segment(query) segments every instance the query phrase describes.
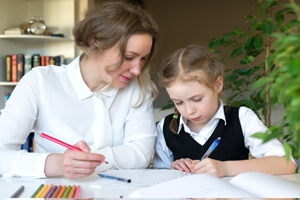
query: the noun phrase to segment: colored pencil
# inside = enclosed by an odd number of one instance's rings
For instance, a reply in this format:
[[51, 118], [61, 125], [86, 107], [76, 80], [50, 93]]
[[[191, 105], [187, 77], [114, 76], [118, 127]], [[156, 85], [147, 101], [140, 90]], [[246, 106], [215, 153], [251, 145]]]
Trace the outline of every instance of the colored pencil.
[[41, 191], [44, 186], [44, 184], [41, 184], [33, 194], [30, 198], [35, 198], [40, 191]]
[[[82, 151], [82, 150], [76, 147], [66, 143], [62, 141], [52, 137], [46, 134], [43, 133], [42, 132], [40, 136], [51, 141], [63, 146], [69, 149], [78, 151]], [[105, 161], [100, 161], [101, 163], [104, 162], [104, 163], [109, 164], [108, 162], [104, 160]]]
[[57, 188], [56, 184], [51, 190], [47, 196], [46, 198], [51, 198], [56, 190]]
[[49, 193], [53, 187], [55, 185], [51, 184], [43, 194], [41, 197], [41, 198], [45, 198]]
[[9, 198], [18, 198], [22, 192], [23, 192], [25, 187], [22, 185], [18, 188], [18, 190]]
[[62, 198], [62, 197], [64, 193], [67, 188], [66, 185], [64, 185], [56, 198]]
[[79, 184], [76, 189], [76, 190], [74, 198], [80, 198], [81, 194], [81, 187]]
[[37, 198], [41, 198], [41, 197], [45, 191], [46, 191], [49, 186], [47, 185], [46, 184], [38, 194], [36, 197]]
[[73, 185], [73, 187], [72, 187], [70, 192], [67, 198], [73, 198], [75, 192], [76, 186], [77, 185]]
[[72, 185], [69, 185], [66, 190], [65, 193], [64, 193], [62, 198], [68, 198], [68, 196], [70, 192], [72, 187], [70, 186]]
[[52, 198], [56, 198], [60, 192], [62, 188], [62, 187], [60, 184], [54, 193], [52, 197]]

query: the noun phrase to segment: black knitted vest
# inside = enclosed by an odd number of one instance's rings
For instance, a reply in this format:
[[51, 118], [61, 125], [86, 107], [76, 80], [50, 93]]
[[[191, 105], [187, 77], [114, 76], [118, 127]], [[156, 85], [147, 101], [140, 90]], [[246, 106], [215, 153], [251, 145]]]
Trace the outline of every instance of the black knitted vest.
[[[245, 146], [244, 142], [244, 138], [241, 127], [239, 119], [239, 108], [234, 107], [230, 107], [224, 106], [225, 115], [227, 124], [225, 126], [223, 120], [219, 120], [218, 124], [214, 131], [208, 140], [203, 146], [193, 139], [190, 134], [186, 133], [182, 127], [179, 134], [175, 134], [169, 129], [169, 125], [173, 118], [173, 114], [169, 115], [165, 118], [163, 129], [164, 137], [168, 148], [172, 151], [174, 156], [174, 160], [185, 158], [189, 158], [193, 160], [201, 159], [204, 154], [217, 137], [221, 137], [221, 141], [215, 150], [210, 154], [209, 158], [210, 158], [222, 161], [233, 160], [243, 160], [248, 159], [249, 150]], [[176, 123], [179, 124], [179, 116]]]

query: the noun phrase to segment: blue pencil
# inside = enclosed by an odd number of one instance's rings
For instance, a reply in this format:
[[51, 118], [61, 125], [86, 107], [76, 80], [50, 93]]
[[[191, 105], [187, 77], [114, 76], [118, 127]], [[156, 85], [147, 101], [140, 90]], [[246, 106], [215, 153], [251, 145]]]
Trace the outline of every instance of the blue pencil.
[[99, 173], [101, 174], [98, 174], [100, 177], [113, 180], [118, 181], [120, 181], [130, 183], [131, 181], [131, 179], [127, 179], [120, 177], [118, 177], [110, 175]]
[[18, 198], [22, 192], [23, 192], [25, 187], [22, 185], [20, 187], [10, 198]]

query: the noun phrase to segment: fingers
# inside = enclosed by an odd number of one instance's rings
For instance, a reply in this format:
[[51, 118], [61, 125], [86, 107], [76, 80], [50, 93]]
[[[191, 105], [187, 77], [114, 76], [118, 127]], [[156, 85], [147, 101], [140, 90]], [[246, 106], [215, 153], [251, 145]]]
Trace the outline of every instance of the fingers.
[[192, 160], [190, 159], [182, 159], [174, 161], [171, 165], [171, 168], [176, 169], [181, 171], [190, 172], [191, 172], [190, 167], [190, 166], [192, 162]]
[[80, 141], [73, 146], [75, 146], [81, 149], [85, 152], [90, 152], [91, 151], [89, 147], [86, 142], [82, 140], [83, 141]]

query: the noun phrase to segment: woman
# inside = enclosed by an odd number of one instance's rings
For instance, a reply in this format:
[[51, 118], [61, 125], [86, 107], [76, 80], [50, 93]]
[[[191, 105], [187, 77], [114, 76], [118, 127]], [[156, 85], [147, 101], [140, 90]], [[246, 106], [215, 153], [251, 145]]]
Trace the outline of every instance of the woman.
[[[153, 99], [157, 96], [157, 90], [150, 78], [149, 73], [150, 62], [153, 55], [157, 36], [157, 25], [149, 15], [139, 8], [118, 2], [109, 2], [87, 12], [85, 18], [74, 27], [73, 32], [77, 46], [84, 52], [69, 64], [61, 67], [51, 66], [35, 68], [24, 76], [13, 92], [0, 117], [0, 156], [1, 160], [0, 173], [4, 176], [22, 176], [47, 177], [63, 175], [69, 178], [79, 178], [88, 176], [96, 170], [139, 168], [146, 168], [150, 162], [154, 147], [156, 132], [152, 103]], [[29, 153], [25, 151], [19, 151], [20, 147], [25, 141], [33, 125], [34, 126], [36, 149], [35, 153]], [[80, 148], [84, 151], [67, 150], [63, 147], [41, 137], [41, 132]], [[18, 123], [18, 127], [13, 126]]]

